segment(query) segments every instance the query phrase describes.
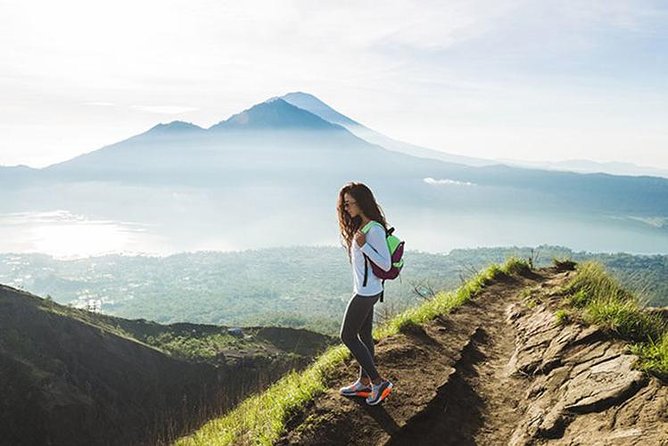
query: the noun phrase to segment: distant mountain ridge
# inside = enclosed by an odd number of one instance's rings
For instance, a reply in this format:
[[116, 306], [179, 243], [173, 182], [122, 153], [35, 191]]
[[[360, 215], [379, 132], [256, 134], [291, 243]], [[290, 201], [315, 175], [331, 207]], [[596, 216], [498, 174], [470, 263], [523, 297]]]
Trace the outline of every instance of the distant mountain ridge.
[[[327, 121], [280, 98], [273, 98], [250, 108], [205, 130], [191, 124], [179, 122], [156, 126], [144, 133], [104, 148], [43, 169], [54, 177], [79, 180], [111, 180], [129, 182], [206, 184], [217, 185], [258, 183], [299, 187], [300, 181], [315, 191], [319, 188], [330, 190], [351, 178], [359, 178], [397, 190], [404, 201], [427, 196], [439, 199], [430, 186], [423, 182], [426, 178], [443, 179], [456, 183], [507, 188], [521, 188], [530, 194], [541, 193], [568, 196], [560, 201], [564, 204], [586, 202], [583, 206], [601, 207], [601, 194], [616, 192], [615, 200], [625, 202], [616, 209], [630, 209], [650, 200], [650, 196], [637, 200], [638, 195], [644, 193], [646, 180], [621, 177], [594, 176], [491, 165], [475, 167], [392, 151], [380, 145], [369, 143], [341, 125]], [[285, 98], [311, 107], [342, 124], [354, 123], [309, 94], [293, 93]], [[649, 193], [654, 194], [665, 188], [668, 197], [668, 181], [652, 179]], [[659, 207], [668, 214], [668, 201], [657, 197], [652, 200], [651, 208]], [[541, 207], [550, 200], [540, 199]], [[564, 182], [569, 184], [568, 188], [561, 187]]]
[[316, 97], [310, 94], [302, 92], [293, 92], [282, 96], [279, 98], [295, 106], [308, 111], [316, 115], [329, 122], [341, 125], [342, 126], [348, 128], [348, 126], [359, 126], [363, 125], [338, 112]]
[[612, 162], [599, 162], [588, 160], [570, 160], [554, 162], [543, 161], [535, 162], [507, 159], [486, 159], [453, 154], [423, 147], [390, 138], [363, 125], [353, 120], [333, 109], [313, 95], [302, 92], [292, 92], [280, 97], [286, 101], [298, 107], [309, 111], [330, 122], [342, 125], [360, 138], [388, 149], [415, 156], [474, 166], [488, 166], [502, 164], [526, 168], [555, 170], [579, 173], [606, 173], [616, 175], [643, 175], [668, 177], [668, 171], [630, 163]]
[[158, 125], [141, 134], [103, 148], [48, 167], [42, 170], [55, 174], [74, 174], [77, 178], [85, 169], [94, 174], [96, 179], [105, 179], [105, 172], [138, 175], [161, 171], [177, 176], [194, 168], [199, 174], [203, 171], [223, 171], [233, 169], [247, 169], [255, 163], [262, 163], [263, 159], [286, 158], [277, 152], [295, 150], [301, 153], [306, 149], [338, 148], [339, 152], [352, 149], [363, 150], [375, 147], [358, 138], [339, 125], [330, 123], [311, 113], [294, 106], [280, 99], [275, 99], [258, 104], [207, 129], [179, 121]]
[[[355, 180], [371, 185], [396, 216], [411, 220], [424, 211], [432, 217], [402, 223], [415, 231], [411, 236], [428, 246], [425, 231], [436, 231], [432, 216], [439, 215], [441, 225], [459, 221], [456, 215], [472, 218], [474, 223], [487, 218], [509, 222], [527, 218], [534, 223], [520, 230], [521, 234], [536, 233], [533, 228], [549, 228], [538, 237], [515, 236], [515, 244], [559, 243], [564, 230], [556, 225], [565, 219], [576, 234], [573, 238], [588, 244], [591, 236], [579, 234], [596, 225], [610, 229], [599, 234], [612, 234], [593, 248], [598, 251], [609, 249], [607, 239], [623, 240], [609, 245], [636, 253], [662, 252], [668, 241], [668, 180], [662, 178], [584, 174], [496, 165], [473, 166], [435, 158], [433, 154], [396, 146], [367, 136], [366, 130], [311, 96], [294, 93], [284, 99], [278, 98], [259, 103], [207, 129], [179, 121], [158, 125], [141, 134], [46, 168], [17, 172], [0, 179], [6, 185], [1, 204], [6, 212], [30, 212], [34, 209], [66, 210], [72, 214], [94, 216], [97, 221], [126, 221], [150, 225], [167, 241], [193, 239], [205, 231], [207, 239], [196, 242], [195, 249], [210, 248], [211, 240], [224, 234], [224, 245], [240, 248], [274, 246], [280, 241], [286, 245], [323, 243], [337, 233], [331, 229], [333, 198], [344, 183]], [[294, 221], [313, 222], [306, 234], [308, 241], [296, 233]], [[491, 243], [509, 244], [508, 229], [491, 238]], [[290, 103], [288, 99], [310, 108], [335, 122]], [[628, 243], [629, 234], [642, 235], [639, 243]], [[263, 243], [247, 242], [249, 234]], [[462, 240], [487, 236], [475, 233]], [[135, 232], [118, 240], [135, 239]], [[592, 249], [582, 245], [573, 245], [577, 249]], [[194, 249], [190, 244], [178, 249]], [[442, 237], [437, 232], [427, 237]], [[31, 239], [21, 246], [34, 244]]]
[[569, 160], [550, 162], [545, 161], [541, 162], [534, 162], [514, 160], [503, 160], [504, 163], [513, 166], [537, 169], [558, 170], [579, 173], [604, 173], [616, 175], [651, 176], [668, 178], [668, 170], [653, 167], [637, 165], [632, 163], [620, 162], [600, 162], [581, 159], [579, 160]]
[[[616, 175], [651, 176], [668, 177], [668, 170], [645, 166], [640, 166], [626, 162], [598, 162], [589, 160], [541, 161], [526, 161], [510, 159], [486, 159], [455, 154], [427, 148], [396, 140], [369, 128], [337, 111], [313, 95], [299, 91], [271, 98], [214, 125], [206, 129], [185, 121], [176, 121], [158, 124], [142, 134], [120, 142], [126, 142], [138, 137], [149, 137], [154, 138], [160, 136], [165, 138], [192, 137], [204, 135], [209, 131], [233, 130], [307, 130], [326, 129], [335, 130], [330, 125], [342, 127], [364, 141], [373, 145], [377, 145], [389, 150], [417, 157], [479, 167], [503, 164], [523, 168], [581, 173], [606, 173]], [[4, 177], [16, 174], [6, 169], [26, 166], [0, 166], [0, 174]], [[287, 106], [289, 104], [310, 114], [306, 114]], [[50, 166], [63, 165], [68, 160]], [[98, 149], [102, 150], [120, 143]]]
[[145, 134], [158, 134], [173, 135], [195, 133], [194, 134], [207, 131], [203, 128], [188, 122], [180, 121], [173, 121], [166, 124], [160, 123], [148, 130]]
[[485, 166], [499, 164], [497, 161], [452, 154], [422, 147], [393, 139], [371, 129], [355, 121], [336, 111], [314, 96], [303, 92], [293, 92], [280, 97], [293, 105], [309, 111], [327, 121], [341, 125], [357, 136], [371, 143], [376, 144], [390, 150], [418, 157], [473, 166]]

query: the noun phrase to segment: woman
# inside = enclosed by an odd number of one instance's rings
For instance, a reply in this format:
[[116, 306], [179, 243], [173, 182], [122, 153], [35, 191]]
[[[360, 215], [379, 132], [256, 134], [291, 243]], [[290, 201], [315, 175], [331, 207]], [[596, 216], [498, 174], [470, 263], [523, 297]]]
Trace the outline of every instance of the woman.
[[383, 285], [380, 279], [373, 274], [371, 266], [364, 262], [372, 262], [385, 271], [391, 269], [391, 259], [386, 239], [387, 224], [382, 210], [376, 201], [370, 189], [362, 183], [348, 183], [339, 192], [337, 207], [340, 231], [344, 243], [347, 248], [353, 275], [353, 295], [348, 304], [341, 327], [341, 339], [360, 365], [359, 377], [356, 382], [339, 390], [340, 394], [346, 396], [365, 396], [367, 404], [376, 405], [389, 395], [393, 386], [391, 382], [383, 378], [376, 369], [374, 358], [374, 344], [372, 336], [373, 307], [383, 293]]

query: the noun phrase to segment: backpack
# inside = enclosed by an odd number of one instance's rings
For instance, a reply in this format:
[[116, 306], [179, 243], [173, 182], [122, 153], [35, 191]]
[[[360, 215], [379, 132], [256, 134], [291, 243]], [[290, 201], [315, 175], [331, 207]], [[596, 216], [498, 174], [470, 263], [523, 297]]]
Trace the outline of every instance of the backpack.
[[[393, 234], [395, 229], [393, 227], [387, 230], [379, 223], [375, 221], [371, 221], [360, 230], [366, 235], [373, 224], [378, 225], [386, 231], [386, 239], [391, 259], [391, 267], [389, 271], [385, 271], [372, 262], [365, 254], [365, 269], [363, 286], [366, 286], [368, 275], [368, 264], [370, 263], [374, 275], [382, 280], [383, 285], [386, 280], [391, 280], [398, 277], [404, 265], [403, 255], [405, 242], [401, 240]], [[380, 301], [383, 302], [383, 296], [381, 293]]]

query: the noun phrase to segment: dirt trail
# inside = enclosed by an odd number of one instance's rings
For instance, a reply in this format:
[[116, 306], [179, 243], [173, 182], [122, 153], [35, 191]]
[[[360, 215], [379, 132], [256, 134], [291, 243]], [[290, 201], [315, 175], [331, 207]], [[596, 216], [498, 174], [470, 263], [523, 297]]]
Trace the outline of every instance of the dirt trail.
[[505, 444], [521, 414], [521, 407], [525, 386], [523, 380], [510, 376], [507, 365], [515, 349], [515, 331], [506, 321], [506, 311], [517, 299], [518, 290], [527, 283], [516, 283], [491, 289], [473, 303], [486, 313], [485, 323], [478, 328], [463, 351], [453, 376], [441, 390], [432, 407], [420, 414], [386, 444], [391, 445], [413, 444], [426, 445], [460, 445], [473, 444], [482, 445]]
[[395, 391], [381, 406], [368, 407], [362, 399], [348, 399], [340, 397], [336, 389], [355, 380], [356, 364], [350, 360], [331, 383], [329, 390], [292, 421], [289, 433], [277, 444], [332, 445], [404, 445], [481, 445], [506, 444], [517, 422], [523, 414], [520, 404], [525, 392], [525, 382], [509, 375], [507, 366], [515, 348], [515, 329], [507, 321], [506, 310], [519, 300], [521, 290], [553, 277], [557, 272], [548, 270], [529, 277], [514, 277], [488, 286], [471, 302], [420, 328], [382, 340], [377, 344], [377, 361], [380, 369], [395, 385]]
[[347, 399], [338, 395], [338, 388], [356, 379], [357, 366], [351, 359], [329, 383], [330, 390], [313, 402], [289, 423], [289, 432], [277, 444], [324, 445], [481, 445], [508, 445], [515, 446], [560, 445], [655, 445], [668, 446], [668, 385], [633, 368], [637, 358], [630, 353], [626, 344], [595, 327], [559, 322], [553, 313], [560, 307], [562, 286], [572, 272], [547, 268], [528, 276], [506, 278], [487, 287], [469, 303], [423, 326], [382, 340], [377, 347], [377, 361], [380, 371], [395, 383], [396, 390], [381, 406], [370, 407], [361, 399]]

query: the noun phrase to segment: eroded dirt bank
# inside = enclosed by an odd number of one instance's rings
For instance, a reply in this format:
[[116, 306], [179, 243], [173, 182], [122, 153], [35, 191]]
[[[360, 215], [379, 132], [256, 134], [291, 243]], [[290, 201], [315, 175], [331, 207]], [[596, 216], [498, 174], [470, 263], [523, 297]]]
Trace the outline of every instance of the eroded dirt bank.
[[559, 289], [573, 272], [543, 269], [527, 277], [511, 277], [488, 286], [472, 302], [424, 326], [380, 341], [377, 346], [377, 359], [381, 372], [396, 384], [395, 391], [381, 406], [370, 407], [361, 399], [348, 399], [338, 396], [337, 388], [355, 380], [356, 364], [349, 361], [331, 382], [330, 390], [315, 401], [291, 422], [290, 431], [277, 444], [331, 445], [574, 445], [668, 445], [668, 387], [659, 381], [631, 368], [635, 359], [621, 342], [611, 339], [599, 330], [572, 324], [559, 324], [553, 314], [560, 299]]

